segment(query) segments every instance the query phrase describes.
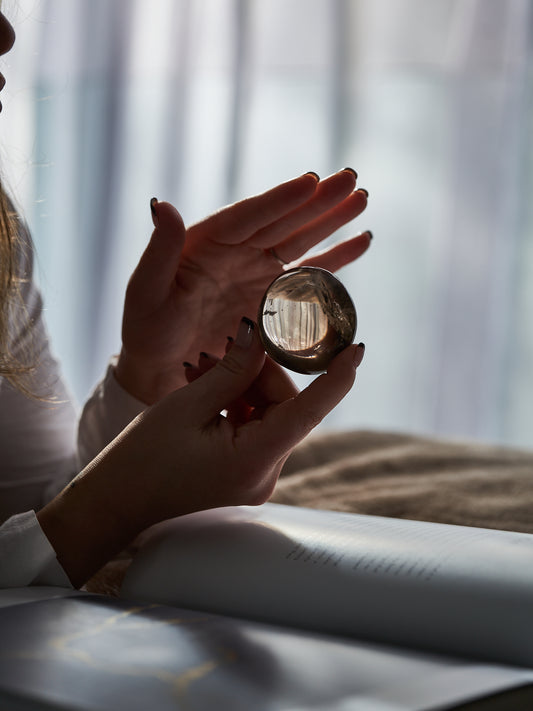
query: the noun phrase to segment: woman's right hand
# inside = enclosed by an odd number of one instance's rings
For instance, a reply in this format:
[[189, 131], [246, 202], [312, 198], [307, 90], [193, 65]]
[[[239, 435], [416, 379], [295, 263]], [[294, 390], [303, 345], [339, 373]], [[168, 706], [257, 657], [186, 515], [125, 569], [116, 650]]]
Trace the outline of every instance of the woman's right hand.
[[200, 350], [222, 356], [226, 337], [236, 329], [242, 313], [254, 318], [265, 290], [284, 269], [274, 254], [293, 265], [318, 266], [333, 272], [361, 256], [369, 248], [371, 233], [365, 232], [311, 255], [307, 252], [322, 243], [339, 228], [362, 213], [367, 205], [367, 191], [356, 188], [356, 176], [353, 170], [345, 169], [319, 181], [314, 174], [309, 173], [279, 185], [263, 193], [230, 205], [186, 229], [178, 212], [170, 203], [152, 202], [155, 226], [151, 239], [129, 282], [125, 299], [121, 351], [115, 370], [116, 379], [132, 395], [147, 404], [153, 404], [177, 388], [186, 384], [182, 362], [193, 360]]
[[244, 504], [255, 505], [265, 502], [271, 495], [283, 464], [294, 447], [335, 407], [351, 388], [364, 352], [362, 345], [348, 347], [333, 360], [328, 370], [299, 393], [283, 369], [266, 357], [254, 324], [243, 318], [234, 343], [223, 358], [192, 383], [172, 393], [138, 417], [57, 497], [38, 514], [40, 524], [55, 550], [60, 563], [75, 586], [79, 586], [146, 527], [165, 519], [209, 508]]

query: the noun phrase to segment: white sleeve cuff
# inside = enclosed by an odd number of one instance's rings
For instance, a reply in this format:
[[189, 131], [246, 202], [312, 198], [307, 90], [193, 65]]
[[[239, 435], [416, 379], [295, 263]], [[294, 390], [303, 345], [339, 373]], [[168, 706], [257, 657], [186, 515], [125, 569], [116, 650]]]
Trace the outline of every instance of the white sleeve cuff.
[[34, 511], [30, 511], [10, 517], [0, 528], [0, 588], [21, 587], [32, 585], [43, 585], [72, 588], [70, 581], [58, 561], [55, 552], [40, 526]]
[[82, 469], [103, 449], [136, 417], [148, 406], [144, 403], [138, 400], [121, 387], [114, 375], [114, 368], [118, 357], [113, 357], [110, 361], [105, 377], [96, 387], [84, 407], [80, 420], [78, 435], [79, 464]]

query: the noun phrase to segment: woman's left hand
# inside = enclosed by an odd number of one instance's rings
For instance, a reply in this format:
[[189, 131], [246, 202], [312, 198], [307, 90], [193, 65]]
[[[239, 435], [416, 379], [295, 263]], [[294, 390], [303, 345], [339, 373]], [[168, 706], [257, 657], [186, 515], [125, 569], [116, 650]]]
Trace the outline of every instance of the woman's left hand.
[[221, 356], [227, 335], [234, 332], [243, 313], [254, 319], [264, 292], [272, 280], [282, 272], [283, 266], [278, 259], [296, 266], [303, 264], [322, 267], [334, 271], [359, 257], [369, 246], [371, 235], [366, 232], [305, 259], [306, 252], [358, 215], [366, 208], [367, 195], [365, 190], [355, 190], [356, 176], [352, 170], [346, 169], [320, 181], [313, 173], [307, 173], [261, 194], [233, 204], [186, 229], [178, 212], [168, 203], [153, 201], [155, 232], [129, 282], [125, 302], [122, 337], [123, 345], [115, 373], [118, 380], [131, 394], [150, 405], [186, 382], [182, 363], [193, 360], [200, 350]]
[[340, 401], [350, 389], [364, 354], [363, 344], [349, 346], [333, 359], [326, 371], [299, 393], [282, 368], [266, 357], [256, 330], [250, 321], [243, 319], [227, 354], [220, 360], [202, 356], [198, 367], [190, 368], [191, 384], [170, 394], [152, 407], [148, 408], [127, 427], [53, 500], [38, 513], [38, 520], [65, 571], [74, 585], [79, 586], [147, 527], [166, 519], [214, 507], [260, 504], [268, 500], [275, 486], [283, 464], [293, 449]]

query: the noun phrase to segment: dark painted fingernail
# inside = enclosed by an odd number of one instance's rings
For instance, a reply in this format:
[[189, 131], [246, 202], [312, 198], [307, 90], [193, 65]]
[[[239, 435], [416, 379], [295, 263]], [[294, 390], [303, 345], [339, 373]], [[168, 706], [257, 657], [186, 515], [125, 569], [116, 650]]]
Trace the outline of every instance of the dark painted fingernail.
[[244, 348], [249, 348], [253, 340], [254, 324], [249, 318], [243, 317], [239, 326], [235, 342], [237, 346]]
[[314, 171], [309, 171], [304, 174], [305, 175], [312, 175], [318, 181], [316, 182], [320, 181], [320, 176]]
[[358, 188], [357, 191], [363, 193], [368, 199], [369, 195], [368, 191], [364, 188]]
[[233, 337], [229, 336], [227, 336], [227, 339], [229, 343], [233, 343], [234, 341]]
[[357, 172], [352, 168], [351, 167], [347, 167], [343, 169], [343, 172], [351, 172], [354, 176], [357, 181], [358, 176]]
[[364, 356], [365, 350], [365, 344], [363, 343], [359, 343], [354, 353], [353, 362], [356, 368], [357, 367], [359, 366]]
[[205, 352], [200, 352], [200, 357], [205, 358], [209, 358], [209, 355]]
[[193, 368], [194, 366], [190, 363], [185, 361], [182, 365], [183, 365], [184, 368]]
[[369, 230], [368, 229], [365, 233], [368, 237], [370, 241], [373, 239], [373, 233]]
[[152, 215], [152, 220], [155, 227], [159, 226], [157, 213], [156, 208], [158, 201], [156, 197], [153, 197], [150, 201], [150, 207]]

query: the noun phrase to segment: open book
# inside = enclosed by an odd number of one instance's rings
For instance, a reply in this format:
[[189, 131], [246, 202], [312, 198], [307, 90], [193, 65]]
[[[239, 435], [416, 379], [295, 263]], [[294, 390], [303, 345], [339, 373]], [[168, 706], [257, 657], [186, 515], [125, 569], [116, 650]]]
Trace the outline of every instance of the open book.
[[256, 508], [229, 508], [194, 514], [151, 528], [125, 579], [120, 599], [62, 589], [27, 588], [17, 591], [0, 591], [0, 708], [12, 711], [110, 711], [176, 711], [305, 711], [419, 711], [451, 709], [484, 709], [510, 711], [533, 709], [533, 535], [529, 535], [319, 511], [269, 504]]
[[[356, 649], [361, 670], [376, 676], [376, 687], [406, 664], [409, 670], [394, 693], [372, 705], [352, 706], [361, 709], [445, 708], [452, 702], [533, 680], [533, 535], [266, 504], [261, 507], [242, 507], [212, 510], [169, 521], [148, 532], [122, 586], [122, 597], [166, 604], [270, 625], [297, 636], [300, 629], [319, 634], [306, 641], [311, 658], [315, 650], [311, 641], [334, 636], [348, 649]], [[338, 662], [330, 682], [346, 687], [345, 675], [357, 677], [358, 664]], [[300, 661], [309, 677], [314, 673], [311, 662], [301, 650]], [[276, 654], [275, 638], [271, 638], [271, 653]], [[376, 642], [384, 656], [378, 662]]]

